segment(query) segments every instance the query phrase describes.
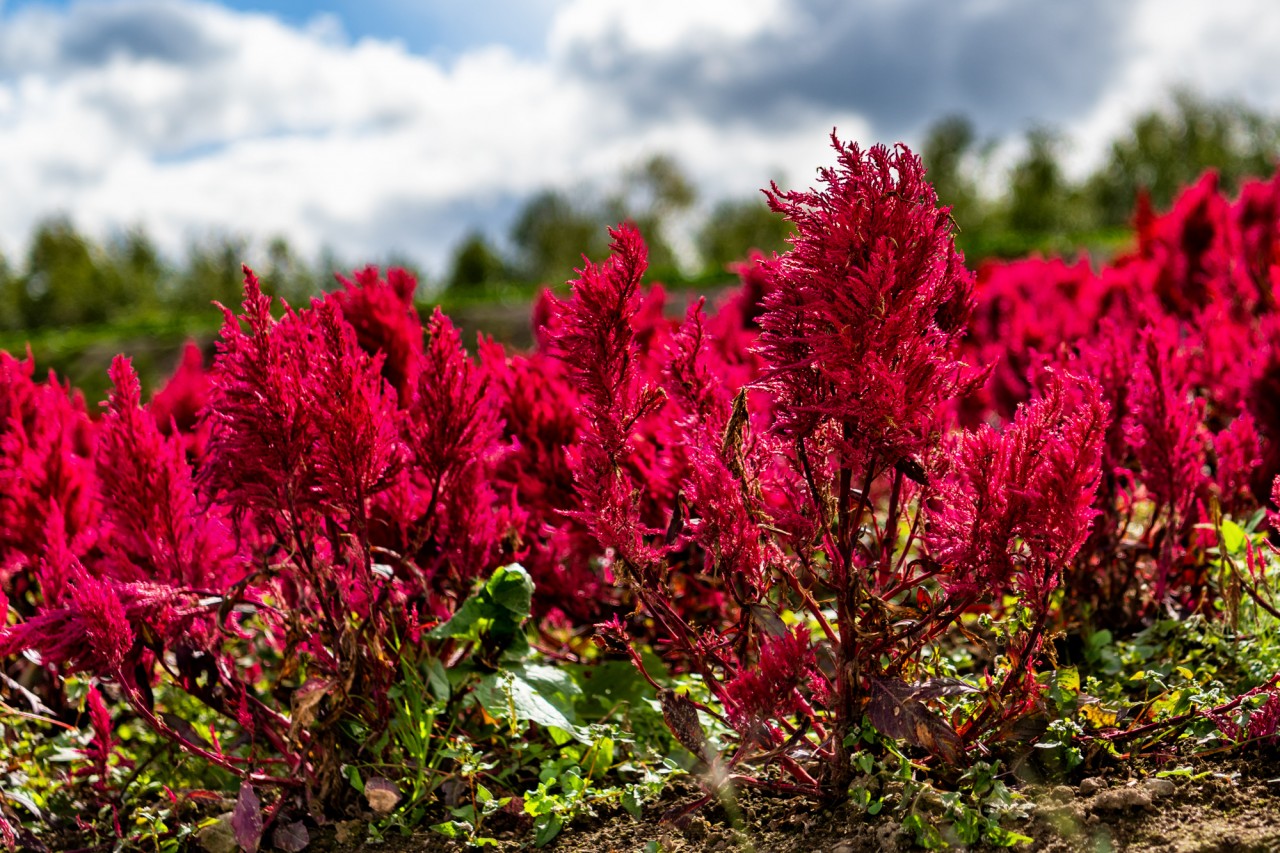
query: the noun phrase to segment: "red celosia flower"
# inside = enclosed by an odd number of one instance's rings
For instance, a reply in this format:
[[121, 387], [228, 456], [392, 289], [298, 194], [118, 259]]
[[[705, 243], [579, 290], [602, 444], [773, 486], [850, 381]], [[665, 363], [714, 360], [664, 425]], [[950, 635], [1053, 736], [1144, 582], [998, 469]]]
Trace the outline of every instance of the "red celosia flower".
[[891, 150], [878, 146], [865, 151], [832, 137], [840, 164], [821, 173], [825, 191], [783, 192], [774, 187], [769, 193], [770, 206], [796, 224], [793, 250], [764, 264], [772, 286], [760, 319], [760, 349], [768, 364], [764, 382], [778, 395], [777, 428], [790, 435], [810, 434], [824, 419], [839, 423], [859, 444], [890, 462], [920, 453], [939, 405], [960, 389], [963, 365], [952, 356], [952, 347], [962, 333], [971, 308], [972, 279], [954, 245], [950, 218], [925, 179], [921, 161], [902, 146]]
[[420, 471], [435, 489], [449, 488], [448, 477], [473, 463], [493, 462], [501, 453], [502, 424], [485, 375], [465, 352], [457, 329], [437, 306], [428, 325], [430, 341], [423, 358], [423, 369], [408, 407], [411, 415], [410, 440]]
[[1218, 191], [1218, 175], [1212, 171], [1206, 173], [1197, 183], [1180, 194], [1169, 214], [1152, 220], [1139, 230], [1139, 251], [1141, 256], [1152, 261], [1155, 274], [1153, 290], [1166, 310], [1173, 315], [1188, 318], [1217, 299], [1238, 300], [1245, 309], [1253, 302], [1253, 286], [1244, 267], [1233, 262], [1239, 252], [1238, 233], [1232, 226], [1230, 207]]
[[599, 445], [616, 462], [620, 460], [630, 432], [637, 422], [660, 403], [659, 391], [646, 385], [637, 365], [638, 353], [637, 333], [634, 320], [641, 307], [640, 282], [647, 265], [647, 249], [636, 227], [625, 225], [611, 231], [611, 256], [602, 264], [586, 262], [573, 286], [574, 299], [555, 303], [559, 313], [553, 351], [564, 363], [567, 373], [582, 394], [585, 412]]
[[403, 457], [397, 433], [394, 401], [379, 372], [379, 360], [359, 351], [354, 335], [334, 303], [315, 302], [310, 310], [298, 313], [288, 307], [279, 322], [270, 315], [270, 298], [263, 294], [253, 273], [247, 270], [243, 316], [249, 332], [242, 331], [239, 318], [224, 308], [226, 318], [212, 375], [213, 389], [205, 415], [210, 422], [209, 452], [200, 474], [202, 486], [228, 503], [237, 514], [250, 514], [273, 528], [297, 526], [309, 512], [324, 506], [336, 507], [355, 517], [364, 515], [369, 497], [388, 485]]
[[233, 570], [234, 547], [219, 516], [197, 506], [192, 476], [179, 435], [163, 436], [154, 419], [141, 408], [139, 381], [127, 358], [117, 355], [109, 371], [115, 387], [102, 425], [95, 458], [103, 497], [103, 545], [117, 578], [153, 581], [213, 591], [239, 579], [228, 574]]
[[394, 395], [380, 373], [381, 357], [372, 357], [358, 347], [354, 332], [332, 303], [316, 302], [310, 312], [314, 333], [307, 385], [300, 389], [306, 402], [316, 410], [311, 414], [316, 427], [313, 462], [317, 487], [329, 505], [340, 509], [358, 524], [363, 524], [370, 498], [390, 485], [405, 460], [405, 449], [401, 443]]
[[[1097, 511], [1092, 507], [1107, 416], [1097, 385], [1090, 380], [1053, 375], [1044, 396], [1023, 407], [1001, 434], [987, 426], [961, 437], [950, 468], [940, 484], [928, 524], [926, 540], [931, 556], [948, 568], [944, 582], [953, 593], [965, 595], [1005, 589], [1012, 585], [1030, 593], [1045, 593], [1056, 583], [1055, 574], [1075, 556]], [[1079, 383], [1077, 393], [1070, 393], [1066, 382]]]
[[1179, 332], [1173, 323], [1154, 324], [1142, 333], [1140, 354], [1129, 401], [1130, 411], [1125, 421], [1125, 434], [1141, 466], [1141, 479], [1161, 507], [1177, 513], [1179, 518], [1184, 518], [1202, 482], [1206, 436], [1203, 424], [1205, 399], [1192, 397], [1186, 378], [1186, 365], [1180, 354]]
[[640, 355], [633, 318], [640, 308], [640, 281], [647, 264], [647, 250], [638, 231], [629, 224], [612, 231], [611, 255], [602, 265], [586, 262], [573, 286], [573, 299], [556, 303], [559, 315], [549, 329], [556, 356], [561, 359], [571, 382], [582, 396], [587, 431], [572, 461], [583, 507], [575, 516], [584, 520], [603, 547], [613, 549], [634, 566], [653, 564], [659, 553], [644, 541], [651, 528], [643, 522], [638, 492], [622, 466], [629, 455], [629, 440], [638, 422], [656, 410], [663, 400], [660, 390], [647, 383], [638, 366]]
[[241, 319], [224, 307], [225, 320], [211, 377], [214, 386], [205, 413], [211, 429], [206, 461], [199, 474], [202, 487], [212, 494], [224, 496], [238, 514], [252, 513], [270, 525], [281, 516], [296, 520], [304, 510], [318, 502], [314, 472], [314, 447], [318, 430], [318, 413], [304, 392], [313, 352], [301, 322], [291, 310], [279, 324], [270, 315], [271, 298], [262, 293], [257, 277], [246, 269], [243, 317], [249, 330], [241, 330]]
[[1266, 181], [1248, 181], [1241, 188], [1238, 200], [1232, 210], [1234, 223], [1240, 234], [1240, 248], [1245, 266], [1257, 292], [1257, 302], [1269, 312], [1276, 307], [1274, 268], [1280, 261], [1280, 236], [1277, 232], [1277, 224], [1280, 220], [1280, 173]]
[[1251, 481], [1255, 471], [1262, 462], [1260, 440], [1252, 416], [1247, 412], [1241, 412], [1229, 426], [1214, 437], [1215, 475], [1219, 497], [1224, 512], [1236, 517], [1242, 517], [1257, 505], [1250, 490]]
[[[412, 478], [393, 499], [402, 505], [397, 512], [410, 526], [417, 525], [433, 542], [436, 557], [442, 558], [448, 570], [443, 575], [462, 586], [490, 567], [499, 541], [512, 520], [506, 510], [498, 504], [492, 482], [494, 469], [503, 456], [502, 425], [486, 373], [466, 354], [455, 326], [437, 308], [428, 325], [429, 342], [422, 356], [417, 381], [410, 398], [405, 401], [404, 437], [412, 456]], [[416, 535], [407, 530], [401, 535], [410, 540]], [[437, 568], [426, 566], [429, 574]]]
[[389, 268], [385, 280], [381, 279], [377, 267], [369, 266], [353, 274], [353, 279], [337, 276], [344, 289], [330, 294], [325, 298], [340, 305], [345, 320], [354, 328], [360, 347], [370, 354], [383, 354], [382, 372], [403, 402], [409, 398], [416, 383], [423, 346], [423, 327], [412, 300], [418, 284], [412, 275], [400, 268]]
[[47, 607], [25, 621], [0, 629], [0, 659], [31, 649], [38, 652], [43, 662], [51, 666], [68, 666], [73, 670], [114, 677], [133, 645], [134, 633], [114, 584], [94, 577], [76, 565], [68, 587], [68, 594], [60, 606]]
[[[1271, 505], [1280, 509], [1280, 476], [1277, 476], [1272, 483], [1271, 498]], [[1268, 511], [1268, 519], [1273, 529], [1280, 530], [1280, 511]]]
[[179, 366], [167, 383], [153, 397], [148, 408], [162, 434], [168, 435], [174, 430], [187, 439], [187, 449], [198, 458], [203, 452], [207, 436], [200, 429], [199, 413], [207, 403], [209, 392], [209, 378], [203, 367], [203, 356], [199, 346], [190, 341], [185, 345]]
[[[87, 702], [90, 721], [93, 731], [93, 736], [81, 752], [89, 762], [89, 766], [76, 771], [77, 776], [95, 776], [94, 788], [99, 791], [106, 791], [110, 788], [108, 775], [110, 767], [110, 761], [118, 746], [118, 742], [114, 737], [111, 717], [98, 688], [91, 686], [87, 694]], [[123, 766], [132, 766], [132, 762], [122, 756], [120, 760]]]
[[56, 517], [65, 525], [64, 532], [78, 553], [84, 553], [92, 544], [98, 506], [92, 476], [92, 426], [79, 395], [71, 395], [52, 377], [45, 383], [33, 382], [34, 362], [29, 358], [20, 362], [7, 353], [0, 353], [0, 583], [15, 563], [30, 563], [41, 553], [45, 545], [48, 519]]
[[755, 732], [770, 721], [790, 713], [796, 708], [796, 690], [806, 682], [815, 663], [808, 629], [797, 627], [776, 636], [770, 636], [762, 643], [758, 661], [754, 667], [745, 669], [724, 685], [723, 696], [730, 723], [743, 735]]

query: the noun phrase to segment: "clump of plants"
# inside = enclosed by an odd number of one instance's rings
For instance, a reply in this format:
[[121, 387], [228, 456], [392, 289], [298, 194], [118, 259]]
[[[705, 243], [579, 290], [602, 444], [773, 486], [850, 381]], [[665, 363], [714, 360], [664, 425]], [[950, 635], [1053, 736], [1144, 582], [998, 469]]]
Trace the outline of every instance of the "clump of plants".
[[[586, 520], [657, 630], [701, 680], [710, 703], [665, 691], [664, 712], [677, 738], [709, 769], [712, 788], [732, 782], [842, 797], [849, 788], [864, 722], [952, 766], [1038, 708], [1035, 676], [1059, 578], [1088, 534], [1107, 413], [1095, 382], [1067, 373], [1055, 374], [1006, 429], [947, 434], [947, 407], [985, 377], [955, 356], [972, 306], [972, 280], [953, 244], [950, 221], [924, 178], [920, 161], [903, 148], [862, 150], [836, 142], [839, 166], [822, 172], [823, 192], [770, 193], [770, 203], [797, 227], [791, 252], [761, 263], [766, 286], [757, 349], [764, 366], [757, 381], [736, 388], [719, 377], [697, 306], [670, 345], [661, 385], [639, 370], [632, 319], [638, 308], [645, 249], [634, 229], [618, 230], [609, 261], [585, 267], [552, 337], [585, 401], [588, 432], [574, 466]], [[638, 510], [646, 485], [624, 468], [638, 424], [661, 406], [668, 413], [670, 447], [687, 463], [666, 531], [648, 525]], [[1008, 618], [1008, 650], [977, 685], [937, 672], [935, 644], [975, 608], [995, 605]], [[688, 618], [672, 586], [692, 565], [723, 582], [723, 627]], [[718, 720], [736, 734], [725, 755], [710, 745], [698, 720], [699, 711]], [[633, 643], [624, 622], [600, 625], [605, 640], [627, 649]], [[779, 766], [787, 778], [762, 778], [752, 765]]]
[[[752, 787], [894, 815], [920, 845], [1025, 840], [1001, 824], [1022, 816], [1013, 776], [1067, 774], [1117, 758], [1273, 742], [1280, 723], [1274, 533], [1280, 428], [1276, 409], [1280, 180], [1249, 185], [1231, 202], [1206, 177], [1163, 216], [1141, 210], [1136, 249], [1100, 268], [1034, 259], [968, 270], [919, 160], [903, 146], [862, 148], [833, 139], [836, 161], [812, 191], [766, 190], [770, 205], [795, 227], [789, 251], [740, 265], [741, 286], [712, 310], [699, 300], [681, 321], [668, 319], [662, 287], [645, 285], [646, 244], [631, 224], [617, 227], [608, 258], [582, 265], [569, 298], [544, 297], [535, 308], [536, 350], [518, 354], [482, 337], [473, 356], [438, 309], [422, 322], [407, 274], [366, 268], [303, 308], [271, 299], [247, 269], [243, 305], [226, 318], [211, 365], [192, 347], [171, 382], [148, 402], [126, 357], [111, 364], [112, 396], [100, 412], [27, 359], [0, 354], [0, 774], [0, 834], [10, 846], [52, 837], [177, 847], [196, 833], [224, 834], [246, 849], [303, 850], [316, 829], [362, 815], [372, 836], [426, 826], [461, 843], [488, 844], [505, 831], [545, 845], [577, 817], [619, 807], [638, 816], [677, 767], [693, 773], [704, 793], [667, 812], [669, 820]], [[67, 760], [66, 772], [35, 772], [52, 754]]]

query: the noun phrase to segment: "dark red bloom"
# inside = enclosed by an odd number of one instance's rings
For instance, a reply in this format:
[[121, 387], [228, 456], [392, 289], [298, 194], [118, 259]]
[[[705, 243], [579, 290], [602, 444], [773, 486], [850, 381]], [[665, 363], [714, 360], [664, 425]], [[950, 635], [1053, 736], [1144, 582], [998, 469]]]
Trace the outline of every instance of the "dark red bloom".
[[178, 368], [163, 387], [153, 397], [148, 408], [161, 432], [167, 436], [174, 431], [187, 438], [187, 450], [198, 458], [203, 452], [207, 435], [199, 428], [199, 414], [208, 401], [210, 383], [208, 375], [204, 369], [202, 352], [195, 343], [189, 341], [185, 346]]
[[798, 627], [764, 639], [755, 666], [742, 671], [724, 685], [725, 706], [731, 723], [740, 733], [747, 734], [794, 710], [796, 706], [797, 689], [806, 683], [814, 666], [814, 658], [808, 629]]
[[381, 278], [377, 267], [369, 266], [354, 273], [352, 278], [337, 276], [344, 289], [330, 294], [325, 298], [339, 305], [345, 320], [354, 328], [359, 346], [368, 353], [382, 355], [382, 373], [402, 401], [409, 399], [416, 382], [423, 349], [423, 327], [412, 298], [417, 288], [416, 278], [401, 268], [388, 269], [385, 279]]
[[118, 355], [109, 371], [115, 387], [110, 397], [108, 414], [103, 419], [95, 458], [103, 501], [103, 543], [116, 578], [151, 581], [214, 591], [235, 582], [235, 553], [228, 532], [218, 515], [197, 505], [192, 476], [179, 435], [163, 436], [154, 420], [141, 406], [139, 381], [128, 359]]
[[1092, 508], [1108, 414], [1096, 384], [1085, 378], [1053, 375], [1044, 396], [1020, 409], [1013, 422], [1000, 433], [987, 426], [963, 436], [956, 447], [951, 467], [939, 485], [935, 506], [930, 513], [926, 540], [932, 557], [947, 567], [944, 582], [953, 593], [966, 594], [1016, 588], [1041, 594], [1056, 583], [1055, 574], [1075, 556], [1097, 511]]
[[788, 435], [809, 434], [824, 420], [836, 421], [863, 446], [891, 461], [920, 453], [941, 403], [958, 392], [965, 373], [951, 351], [964, 330], [971, 308], [972, 278], [954, 244], [948, 210], [940, 207], [919, 159], [903, 147], [861, 149], [832, 137], [839, 165], [821, 171], [822, 191], [783, 192], [774, 187], [769, 193], [770, 206], [796, 224], [793, 250], [764, 263], [771, 287], [760, 319], [760, 350], [768, 364], [764, 381], [777, 395], [777, 426]]

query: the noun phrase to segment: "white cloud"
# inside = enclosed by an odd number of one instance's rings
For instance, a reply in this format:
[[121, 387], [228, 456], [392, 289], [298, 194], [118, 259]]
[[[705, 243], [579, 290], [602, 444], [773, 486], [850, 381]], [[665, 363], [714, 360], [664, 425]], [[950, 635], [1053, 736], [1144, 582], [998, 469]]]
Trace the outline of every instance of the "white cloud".
[[[556, 9], [544, 54], [530, 55], [492, 45], [442, 60], [411, 53], [402, 43], [348, 38], [336, 18], [320, 16], [301, 28], [197, 0], [84, 0], [60, 11], [28, 6], [0, 17], [0, 246], [17, 251], [39, 217], [63, 210], [93, 234], [140, 222], [171, 251], [180, 251], [190, 237], [218, 229], [264, 237], [282, 233], [306, 253], [327, 245], [355, 263], [402, 251], [438, 270], [456, 237], [478, 225], [498, 230], [522, 198], [545, 186], [604, 182], [654, 150], [674, 153], [708, 196], [746, 195], [776, 176], [803, 184], [827, 157], [827, 134], [837, 125], [842, 136], [873, 142], [875, 134], [914, 134], [941, 109], [973, 110], [1003, 133], [1037, 119], [1082, 132], [1081, 157], [1095, 156], [1100, 141], [1182, 75], [1214, 94], [1237, 93], [1280, 109], [1280, 86], [1268, 73], [1271, 47], [1280, 41], [1280, 16], [1266, 0], [1226, 0], [1207, 11], [1196, 1], [1138, 0], [1103, 21], [1114, 30], [1075, 56], [1041, 57], [1054, 42], [1033, 34], [1005, 50], [985, 46], [997, 21], [1007, 41], [1039, 19], [1027, 12], [1001, 19], [1009, 0], [964, 7], [928, 0], [847, 6], [838, 0], [666, 0], [642, 5], [611, 0], [572, 0]], [[917, 41], [882, 45], [870, 60], [853, 48], [896, 34]], [[1089, 23], [1071, 37], [1084, 44], [1099, 27]]]
[[1068, 128], [1076, 143], [1071, 153], [1073, 172], [1082, 173], [1105, 153], [1106, 143], [1124, 130], [1135, 115], [1163, 104], [1176, 87], [1187, 87], [1207, 97], [1240, 99], [1257, 109], [1280, 115], [1280, 80], [1273, 72], [1275, 45], [1280, 44], [1280, 7], [1269, 0], [1228, 0], [1209, 4], [1194, 0], [1137, 0], [1125, 61], [1090, 112]]
[[816, 164], [830, 116], [808, 128], [794, 127], [768, 142], [736, 139], [733, 134], [693, 120], [646, 122], [552, 61], [523, 59], [498, 46], [472, 51], [446, 65], [410, 53], [398, 43], [347, 40], [330, 18], [297, 30], [267, 16], [238, 13], [194, 0], [119, 0], [75, 5], [63, 12], [30, 7], [0, 23], [0, 178], [7, 202], [0, 210], [0, 244], [13, 252], [39, 217], [63, 210], [92, 234], [140, 222], [171, 252], [211, 228], [258, 235], [284, 234], [308, 253], [326, 244], [354, 261], [403, 251], [437, 267], [459, 233], [510, 211], [518, 198], [545, 186], [605, 181], [653, 149], [675, 151], [711, 185], [744, 193], [798, 154]]

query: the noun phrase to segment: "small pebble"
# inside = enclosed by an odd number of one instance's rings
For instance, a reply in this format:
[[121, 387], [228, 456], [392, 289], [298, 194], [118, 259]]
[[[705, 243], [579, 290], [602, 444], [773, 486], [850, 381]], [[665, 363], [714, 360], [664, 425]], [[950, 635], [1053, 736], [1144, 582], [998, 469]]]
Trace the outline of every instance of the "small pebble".
[[337, 841], [341, 844], [353, 844], [358, 842], [365, 826], [364, 822], [359, 820], [350, 820], [335, 823], [335, 836]]
[[1058, 785], [1051, 789], [1050, 793], [1050, 797], [1057, 802], [1068, 802], [1075, 798], [1076, 795], [1074, 789], [1066, 785]]
[[1082, 780], [1079, 786], [1079, 791], [1082, 796], [1089, 796], [1095, 794], [1107, 787], [1105, 780], [1098, 777], [1091, 777]]
[[1145, 781], [1145, 786], [1154, 799], [1173, 795], [1175, 791], [1175, 785], [1171, 780], [1162, 778], [1150, 778]]
[[1145, 788], [1133, 787], [1127, 787], [1102, 791], [1094, 796], [1089, 804], [1091, 809], [1096, 810], [1116, 811], [1137, 808], [1151, 809], [1152, 803], [1152, 793]]

